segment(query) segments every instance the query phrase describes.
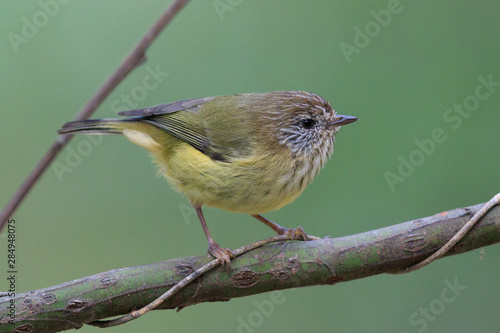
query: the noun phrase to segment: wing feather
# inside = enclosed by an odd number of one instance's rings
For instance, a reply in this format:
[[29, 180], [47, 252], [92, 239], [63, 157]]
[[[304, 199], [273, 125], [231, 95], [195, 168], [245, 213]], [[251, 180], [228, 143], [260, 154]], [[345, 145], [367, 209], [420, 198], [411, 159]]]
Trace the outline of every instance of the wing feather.
[[171, 116], [154, 116], [152, 117], [147, 117], [150, 118], [141, 120], [157, 127], [158, 127], [168, 133], [189, 144], [200, 151], [205, 153], [205, 150], [208, 145], [208, 138], [203, 134], [197, 131], [192, 128], [193, 126], [175, 117]]
[[[217, 97], [191, 99], [130, 111], [120, 112], [119, 115], [136, 117], [135, 120], [148, 123], [159, 128], [177, 138], [185, 142], [214, 160], [228, 162], [231, 158], [244, 156], [248, 155], [253, 148], [249, 131], [246, 121], [245, 113], [240, 111], [235, 112], [236, 107], [235, 98], [227, 97], [223, 98], [219, 97], [210, 108], [202, 109], [206, 103], [213, 101]], [[238, 136], [232, 135], [226, 131], [239, 127]]]
[[118, 114], [122, 116], [136, 116], [145, 117], [149, 116], [166, 114], [184, 110], [192, 112], [197, 112], [202, 105], [214, 99], [216, 97], [207, 97], [205, 98], [200, 98], [183, 100], [171, 103], [163, 104], [141, 109], [119, 112]]

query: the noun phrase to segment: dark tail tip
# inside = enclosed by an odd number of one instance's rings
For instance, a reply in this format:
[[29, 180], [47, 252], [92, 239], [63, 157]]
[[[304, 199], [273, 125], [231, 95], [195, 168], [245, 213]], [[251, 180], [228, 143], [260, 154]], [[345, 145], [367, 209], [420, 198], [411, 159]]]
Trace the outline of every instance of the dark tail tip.
[[59, 134], [85, 133], [90, 134], [122, 134], [121, 130], [115, 125], [121, 120], [113, 119], [91, 119], [93, 120], [74, 121], [65, 123], [58, 131]]

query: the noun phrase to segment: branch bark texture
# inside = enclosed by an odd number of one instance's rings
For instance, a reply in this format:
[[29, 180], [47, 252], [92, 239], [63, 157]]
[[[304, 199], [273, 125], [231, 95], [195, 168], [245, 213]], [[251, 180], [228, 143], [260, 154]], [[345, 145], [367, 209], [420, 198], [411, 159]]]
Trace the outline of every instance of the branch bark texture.
[[[428, 217], [355, 235], [335, 239], [327, 238], [315, 241], [303, 242], [290, 241], [276, 243], [254, 250], [232, 261], [230, 271], [226, 268], [217, 268], [199, 278], [161, 305], [159, 309], [179, 309], [202, 302], [227, 301], [234, 297], [242, 297], [274, 290], [317, 285], [330, 285], [379, 274], [399, 271], [428, 257], [442, 246], [479, 210], [482, 204], [445, 212]], [[148, 304], [194, 270], [213, 259], [207, 256], [174, 259], [148, 265], [117, 269], [54, 286], [0, 299], [0, 332], [56, 332], [80, 327], [89, 322], [127, 313]], [[465, 252], [500, 242], [500, 205], [490, 211], [446, 256]], [[15, 318], [10, 318], [8, 308], [13, 300], [16, 309]]]

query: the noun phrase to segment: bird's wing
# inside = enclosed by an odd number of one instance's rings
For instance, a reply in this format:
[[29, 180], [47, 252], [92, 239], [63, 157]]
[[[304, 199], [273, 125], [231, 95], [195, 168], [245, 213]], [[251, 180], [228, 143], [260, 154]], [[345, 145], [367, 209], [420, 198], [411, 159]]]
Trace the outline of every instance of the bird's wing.
[[163, 104], [141, 109], [119, 112], [118, 114], [122, 116], [137, 116], [144, 117], [156, 115], [162, 115], [184, 110], [187, 111], [194, 112], [198, 111], [201, 106], [206, 103], [213, 100], [216, 97], [205, 97], [207, 98], [188, 99], [166, 104]]
[[[235, 117], [233, 112], [223, 112], [235, 108], [232, 104], [226, 104], [228, 99], [219, 99], [208, 109], [199, 112], [205, 103], [212, 101], [217, 97], [207, 97], [180, 101], [168, 104], [159, 105], [143, 109], [122, 112], [118, 114], [125, 116], [135, 116], [140, 121], [146, 122], [159, 128], [194, 147], [214, 160], [225, 162], [229, 161], [231, 157], [241, 157], [249, 153], [250, 145], [250, 137], [247, 132], [248, 128], [242, 122], [242, 117]], [[235, 135], [234, 128], [242, 129]]]
[[155, 115], [141, 118], [141, 121], [148, 123], [159, 128], [185, 142], [189, 144], [198, 150], [208, 155], [206, 150], [209, 146], [209, 141], [203, 129], [193, 118], [186, 114], [186, 111], [173, 112], [175, 113]]

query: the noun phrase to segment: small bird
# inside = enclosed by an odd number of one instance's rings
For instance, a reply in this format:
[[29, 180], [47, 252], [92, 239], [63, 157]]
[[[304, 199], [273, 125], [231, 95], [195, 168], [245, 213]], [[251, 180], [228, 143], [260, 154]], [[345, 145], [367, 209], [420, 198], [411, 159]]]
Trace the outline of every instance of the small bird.
[[187, 196], [196, 211], [208, 241], [208, 252], [225, 264], [229, 264], [233, 254], [231, 250], [223, 248], [212, 239], [202, 212], [202, 206], [215, 207], [229, 211], [249, 214], [267, 225], [280, 235], [287, 235], [292, 239], [308, 239], [302, 228], [292, 229], [285, 228], [264, 218], [261, 214], [269, 211], [276, 210], [294, 201], [312, 180], [333, 152], [335, 134], [341, 126], [357, 121], [356, 117], [337, 114], [327, 101], [315, 94], [302, 91], [275, 91], [267, 93], [252, 93], [192, 99], [119, 113], [125, 119], [99, 119], [68, 122], [57, 133], [62, 134], [84, 133], [89, 134], [122, 134], [129, 140], [150, 152], [160, 171], [175, 188]]

